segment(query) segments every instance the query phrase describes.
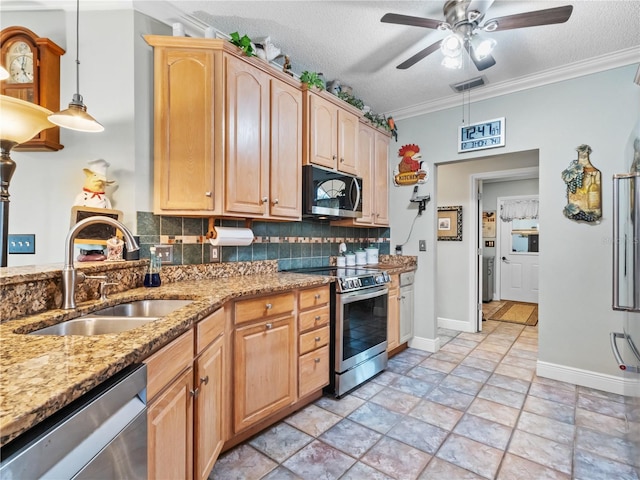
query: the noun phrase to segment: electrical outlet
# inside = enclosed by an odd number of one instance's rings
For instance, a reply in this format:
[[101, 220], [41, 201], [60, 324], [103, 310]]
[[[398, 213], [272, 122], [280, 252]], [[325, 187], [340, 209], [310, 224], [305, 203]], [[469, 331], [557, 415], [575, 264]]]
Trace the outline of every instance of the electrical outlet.
[[220, 262], [220, 247], [218, 246], [210, 245], [210, 262], [216, 262], [214, 263]]
[[156, 254], [161, 260], [161, 264], [173, 264], [173, 245], [155, 245], [156, 250]]
[[399, 244], [395, 246], [395, 254], [398, 255], [402, 255], [402, 245], [399, 245]]
[[427, 252], [426, 251], [426, 240], [419, 240], [419, 251]]
[[8, 234], [8, 254], [35, 254], [35, 234]]

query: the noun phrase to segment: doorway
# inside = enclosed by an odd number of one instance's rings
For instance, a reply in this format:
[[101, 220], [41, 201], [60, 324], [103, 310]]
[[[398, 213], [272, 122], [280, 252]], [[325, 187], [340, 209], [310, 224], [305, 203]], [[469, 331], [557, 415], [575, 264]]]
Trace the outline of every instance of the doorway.
[[[475, 298], [470, 299], [470, 311], [474, 311], [476, 331], [482, 331], [482, 322], [488, 318], [486, 312], [498, 311], [506, 306], [506, 302], [526, 302], [537, 305], [538, 277], [538, 254], [529, 255], [528, 251], [538, 250], [539, 238], [534, 236], [534, 226], [539, 235], [539, 222], [502, 221], [500, 215], [502, 205], [506, 202], [538, 200], [538, 167], [527, 167], [518, 169], [480, 173], [471, 176], [475, 210], [473, 217], [475, 221], [473, 230], [475, 237], [471, 243], [470, 260], [475, 262], [477, 275], [472, 279]], [[506, 286], [517, 292], [518, 286], [525, 284], [526, 288], [522, 288], [516, 293], [510, 292], [505, 295]], [[517, 250], [525, 250], [525, 242], [527, 252], [512, 252], [513, 247]], [[530, 293], [524, 297], [523, 290]], [[529, 195], [515, 195], [518, 193], [526, 193]], [[529, 248], [529, 235], [532, 243]]]

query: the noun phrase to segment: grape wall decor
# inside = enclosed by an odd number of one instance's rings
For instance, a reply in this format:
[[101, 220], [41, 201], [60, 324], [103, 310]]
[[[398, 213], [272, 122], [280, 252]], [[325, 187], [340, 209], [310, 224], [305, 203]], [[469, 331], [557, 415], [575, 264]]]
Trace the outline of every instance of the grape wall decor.
[[591, 164], [589, 155], [592, 151], [589, 145], [584, 144], [577, 147], [578, 159], [572, 161], [567, 169], [562, 172], [562, 178], [567, 186], [567, 204], [563, 211], [564, 215], [569, 219], [591, 223], [598, 222], [602, 216], [601, 193], [601, 172]]

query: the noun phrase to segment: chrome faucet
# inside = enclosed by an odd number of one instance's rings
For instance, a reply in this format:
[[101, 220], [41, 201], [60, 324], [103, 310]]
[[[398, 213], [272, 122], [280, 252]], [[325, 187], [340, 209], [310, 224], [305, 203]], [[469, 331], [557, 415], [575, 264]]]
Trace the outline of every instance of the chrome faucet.
[[75, 296], [75, 289], [77, 284], [83, 281], [87, 277], [81, 272], [78, 274], [74, 266], [74, 241], [80, 231], [86, 227], [95, 224], [106, 224], [114, 227], [122, 231], [128, 252], [139, 250], [139, 246], [132, 234], [122, 223], [112, 218], [104, 216], [93, 216], [84, 219], [73, 225], [68, 234], [65, 241], [65, 261], [62, 273], [62, 290], [63, 300], [61, 309], [73, 309], [76, 307]]

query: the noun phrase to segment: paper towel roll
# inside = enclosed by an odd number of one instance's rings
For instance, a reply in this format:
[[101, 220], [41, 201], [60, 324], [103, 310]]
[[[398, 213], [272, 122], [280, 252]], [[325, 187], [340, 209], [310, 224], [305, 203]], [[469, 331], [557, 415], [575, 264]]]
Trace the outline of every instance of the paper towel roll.
[[208, 239], [211, 244], [217, 246], [246, 246], [251, 244], [254, 239], [253, 231], [249, 228], [221, 227], [215, 227], [214, 232], [216, 237]]

